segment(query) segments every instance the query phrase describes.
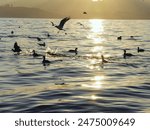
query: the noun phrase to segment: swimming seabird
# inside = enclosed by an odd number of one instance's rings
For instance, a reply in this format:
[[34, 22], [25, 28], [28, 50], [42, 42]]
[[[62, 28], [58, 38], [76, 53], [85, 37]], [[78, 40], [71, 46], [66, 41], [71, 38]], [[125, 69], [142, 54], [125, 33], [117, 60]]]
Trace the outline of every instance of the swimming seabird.
[[117, 37], [117, 40], [122, 40], [122, 36], [118, 36], [120, 37]]
[[138, 47], [137, 50], [138, 54], [140, 52], [144, 52], [145, 50]]
[[42, 41], [41, 38], [37, 37], [38, 42], [39, 41]]
[[78, 53], [77, 49], [78, 51], [78, 48], [75, 48], [75, 50], [69, 50], [68, 52], [77, 54]]
[[134, 36], [129, 36], [131, 37], [127, 40], [137, 40]]
[[20, 51], [23, 51], [20, 49], [20, 45], [19, 47], [16, 41], [14, 44], [14, 49], [12, 49], [13, 52], [17, 52], [19, 55]]
[[123, 56], [124, 58], [134, 56], [134, 55], [130, 53], [126, 53], [126, 50], [124, 48], [124, 52]]
[[41, 62], [45, 65], [46, 64], [52, 63], [48, 60], [47, 61], [44, 55], [43, 57], [43, 61]]
[[33, 57], [43, 56], [43, 55], [36, 53], [34, 49], [32, 52], [33, 52], [32, 56], [33, 54]]
[[106, 61], [103, 55], [101, 55], [102, 63], [108, 63], [107, 59]]
[[38, 43], [39, 46], [41, 46], [45, 47], [46, 46], [45, 42], [43, 43]]
[[14, 31], [11, 31], [11, 34], [14, 34]]

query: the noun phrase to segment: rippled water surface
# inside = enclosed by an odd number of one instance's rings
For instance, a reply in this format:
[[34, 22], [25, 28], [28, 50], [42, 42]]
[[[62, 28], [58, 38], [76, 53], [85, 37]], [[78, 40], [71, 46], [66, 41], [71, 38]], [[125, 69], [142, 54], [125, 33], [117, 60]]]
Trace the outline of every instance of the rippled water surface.
[[[0, 19], [0, 112], [124, 112], [150, 112], [150, 20], [78, 20], [71, 19], [64, 25], [66, 32], [62, 31], [58, 32], [56, 28], [52, 26], [50, 22], [59, 23], [60, 19]], [[53, 62], [47, 66], [43, 66], [42, 61], [42, 57], [33, 58], [32, 53], [33, 48], [38, 53], [45, 55], [47, 59]], [[22, 50], [21, 54], [19, 55], [14, 54], [11, 50], [13, 47], [15, 41], [17, 41]], [[127, 49], [127, 53], [131, 53], [135, 56], [123, 58], [123, 49]], [[70, 53], [67, 50], [78, 48], [78, 54]], [[146, 51], [138, 53], [137, 50], [138, 45], [141, 49], [142, 47]], [[102, 63], [101, 56], [103, 54], [108, 63]], [[42, 43], [46, 42], [46, 47], [39, 46], [38, 43]], [[122, 40], [117, 40], [117, 36], [122, 36]], [[130, 39], [130, 35], [134, 36], [134, 39]], [[41, 42], [37, 40], [37, 37], [41, 38]], [[46, 54], [48, 52], [54, 55]], [[13, 29], [14, 33], [10, 34]]]

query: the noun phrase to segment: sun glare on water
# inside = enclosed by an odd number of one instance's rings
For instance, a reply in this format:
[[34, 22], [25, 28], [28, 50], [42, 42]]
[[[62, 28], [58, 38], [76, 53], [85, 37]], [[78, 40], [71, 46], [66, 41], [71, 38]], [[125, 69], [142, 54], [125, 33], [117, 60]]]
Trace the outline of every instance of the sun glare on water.
[[99, 33], [103, 32], [103, 21], [98, 19], [92, 19], [90, 20], [89, 20], [91, 28], [91, 31], [94, 33]]
[[103, 80], [106, 78], [103, 76], [96, 76], [94, 77], [90, 80], [94, 82], [91, 84], [82, 84], [83, 87], [91, 88], [96, 89], [101, 89], [103, 86]]
[[95, 19], [91, 19], [90, 21], [89, 19], [90, 28], [90, 32], [88, 36], [88, 38], [92, 39], [94, 44], [95, 43], [98, 44], [96, 43], [100, 43], [105, 39], [103, 39], [99, 36], [104, 32], [103, 21], [104, 20]]

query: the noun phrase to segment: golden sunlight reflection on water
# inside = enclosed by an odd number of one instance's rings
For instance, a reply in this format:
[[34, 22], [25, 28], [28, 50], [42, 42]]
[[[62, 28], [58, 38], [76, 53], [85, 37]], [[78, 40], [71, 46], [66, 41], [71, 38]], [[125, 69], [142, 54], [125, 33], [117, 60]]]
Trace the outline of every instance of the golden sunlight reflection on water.
[[91, 99], [94, 100], [95, 100], [99, 99], [99, 97], [94, 95], [91, 95]]
[[101, 35], [104, 31], [103, 22], [103, 20], [95, 19], [91, 19], [90, 21], [89, 19], [90, 27], [90, 31], [91, 31], [88, 36], [89, 39], [92, 39], [93, 43], [96, 44], [102, 43], [105, 39], [104, 40], [101, 36], [100, 38], [100, 33]]
[[105, 51], [104, 46], [103, 47], [102, 43], [105, 39], [100, 36], [102, 33], [103, 35], [104, 29], [103, 24], [103, 20], [95, 19], [91, 19], [90, 21], [89, 19], [90, 29], [90, 34], [89, 32], [88, 37], [91, 41], [92, 40], [93, 47], [90, 50], [91, 54], [87, 54], [87, 58], [88, 56], [92, 58], [89, 58], [89, 64], [85, 66], [88, 68], [91, 69], [97, 68], [98, 70], [100, 66], [99, 66], [101, 63], [101, 55], [103, 55]]
[[90, 20], [89, 20], [91, 27], [91, 31], [95, 33], [102, 33], [103, 31], [103, 21], [98, 19], [92, 19]]
[[103, 51], [103, 46], [95, 46], [90, 50], [93, 52], [99, 52]]
[[85, 87], [95, 89], [101, 89], [103, 86], [103, 82], [105, 78], [104, 76], [95, 76], [91, 79], [91, 83], [89, 84], [82, 84], [82, 87]]

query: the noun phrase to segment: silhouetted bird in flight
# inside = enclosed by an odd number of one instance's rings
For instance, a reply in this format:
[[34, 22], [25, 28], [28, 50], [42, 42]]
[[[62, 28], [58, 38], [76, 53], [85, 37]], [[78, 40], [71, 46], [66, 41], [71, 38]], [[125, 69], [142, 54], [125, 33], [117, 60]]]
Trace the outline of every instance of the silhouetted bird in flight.
[[78, 24], [84, 28], [86, 27], [82, 24], [83, 23], [78, 22], [76, 23]]
[[83, 14], [87, 14], [87, 12], [83, 12]]
[[65, 31], [63, 28], [65, 23], [70, 19], [70, 17], [66, 17], [64, 18], [60, 21], [59, 25], [56, 25], [52, 22], [51, 21], [52, 25], [53, 27], [54, 25], [57, 29]]

